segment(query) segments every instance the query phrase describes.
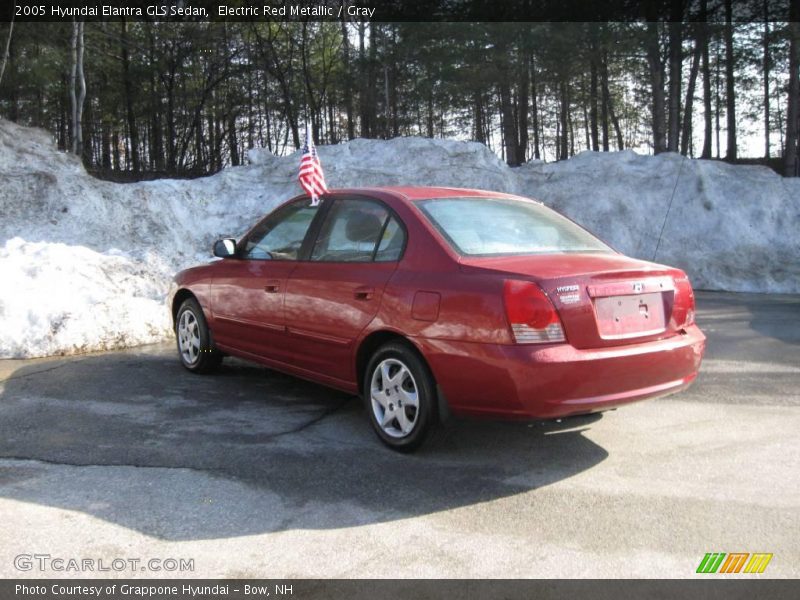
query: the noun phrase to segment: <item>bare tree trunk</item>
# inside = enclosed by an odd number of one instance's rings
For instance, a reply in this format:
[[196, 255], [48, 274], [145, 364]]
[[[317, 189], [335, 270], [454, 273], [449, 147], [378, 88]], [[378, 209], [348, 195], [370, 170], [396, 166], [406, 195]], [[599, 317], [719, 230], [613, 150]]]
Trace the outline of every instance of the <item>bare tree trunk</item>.
[[427, 138], [434, 138], [434, 117], [433, 96], [433, 92], [431, 88], [428, 92], [427, 105], [426, 127], [427, 131]]
[[249, 68], [248, 73], [247, 98], [248, 98], [247, 109], [247, 142], [246, 149], [254, 148], [255, 138], [254, 94], [253, 77], [253, 70]]
[[568, 158], [569, 129], [568, 118], [569, 108], [568, 104], [567, 87], [566, 81], [562, 78], [559, 84], [560, 92], [560, 99], [561, 103], [560, 110], [560, 130], [561, 134], [559, 142], [559, 161]]
[[101, 124], [101, 166], [104, 171], [111, 171], [111, 127], [108, 117], [103, 117]]
[[342, 67], [344, 72], [343, 83], [343, 91], [345, 107], [347, 134], [349, 140], [355, 139], [355, 127], [353, 111], [352, 90], [352, 83], [349, 34], [343, 10], [343, 17], [341, 23], [342, 43], [343, 63]]
[[703, 86], [704, 122], [704, 129], [703, 146], [701, 158], [710, 159], [712, 154], [712, 103], [711, 80], [709, 53], [709, 47], [708, 24], [705, 18], [705, 0], [704, 0], [702, 9], [704, 17], [703, 22], [698, 25], [700, 28], [700, 35], [697, 42], [701, 46], [702, 58]]
[[591, 48], [590, 67], [590, 76], [589, 113], [590, 127], [591, 149], [596, 152], [599, 151], [598, 107], [598, 95], [597, 91], [598, 85], [598, 76], [597, 55], [598, 49], [596, 43], [593, 43]]
[[768, 0], [763, 0], [764, 22], [763, 45], [763, 75], [764, 97], [764, 121], [765, 143], [765, 158], [770, 159], [770, 87], [769, 83], [770, 69], [769, 42], [770, 33], [769, 24], [769, 15]]
[[58, 128], [58, 146], [59, 150], [66, 151], [68, 150], [68, 138], [69, 116], [67, 115], [68, 91], [68, 80], [66, 75], [62, 75], [61, 79], [59, 108], [60, 112]]
[[560, 155], [561, 147], [560, 139], [561, 141], [561, 122], [559, 117], [556, 120], [555, 155], [557, 161], [563, 159]]
[[10, 51], [10, 47], [13, 33], [14, 25], [14, 13], [12, 13], [11, 19], [9, 25], [9, 29], [8, 36], [6, 41], [2, 64], [0, 64], [0, 84], [1, 86], [4, 74], [9, 59]]
[[389, 89], [389, 69], [387, 64], [384, 64], [384, 120], [383, 135], [384, 139], [389, 139], [390, 135], [390, 109], [391, 107]]
[[[570, 157], [575, 155], [575, 143], [574, 120], [571, 111], [568, 114], [569, 138], [569, 155]], [[571, 105], [570, 91], [568, 86], [567, 90], [568, 106]]]
[[302, 24], [301, 53], [301, 57], [304, 86], [304, 101], [306, 127], [308, 127], [310, 118], [311, 131], [312, 139], [319, 141], [320, 137], [317, 102], [315, 98], [314, 89], [312, 82], [311, 71], [308, 64], [307, 52], [308, 42], [308, 22], [304, 20]]
[[[391, 118], [390, 137], [395, 138], [400, 135], [400, 130], [398, 98], [398, 82], [399, 78], [397, 57], [392, 52], [390, 59], [389, 79], [391, 83], [389, 91], [389, 97], [388, 102], [391, 107]], [[397, 35], [398, 37], [398, 28], [394, 25], [391, 29], [391, 42], [392, 48], [396, 48], [398, 44]]]
[[374, 137], [377, 133], [377, 100], [375, 92], [377, 87], [377, 75], [376, 68], [377, 64], [378, 24], [372, 21], [369, 25], [369, 48], [366, 80], [367, 84], [366, 92], [367, 98], [365, 107], [367, 114], [369, 137]]
[[485, 143], [486, 139], [485, 138], [482, 100], [480, 92], [474, 92], [473, 95], [474, 119], [474, 140], [481, 143]]
[[[359, 98], [360, 136], [364, 138], [370, 138], [370, 133], [369, 113], [368, 104], [369, 103], [367, 79], [364, 75], [367, 65], [365, 43], [366, 23], [358, 22], [359, 48], [359, 67], [361, 71], [359, 79], [360, 83]], [[432, 130], [431, 133], [429, 137], [432, 137]]]
[[520, 164], [526, 161], [528, 148], [529, 138], [528, 128], [529, 128], [528, 118], [529, 112], [529, 69], [528, 50], [524, 48], [520, 62], [520, 70], [518, 102], [518, 144], [517, 159]]
[[94, 107], [91, 100], [82, 104], [84, 108], [81, 117], [81, 155], [83, 163], [87, 168], [92, 168], [95, 163], [94, 156], [94, 136], [93, 132], [94, 122], [93, 113]]
[[718, 44], [716, 50], [715, 79], [715, 130], [716, 152], [716, 157], [717, 159], [721, 158], [720, 123], [721, 100], [720, 95], [720, 67], [721, 59]]
[[222, 120], [218, 115], [217, 102], [212, 91], [212, 108], [209, 117], [211, 124], [210, 128], [213, 127], [214, 135], [214, 142], [210, 149], [211, 161], [213, 171], [221, 170], [223, 165], [222, 152], [222, 145], [224, 141], [224, 135], [222, 131]]
[[112, 136], [112, 149], [113, 169], [117, 171], [121, 171], [121, 164], [119, 148], [120, 141], [119, 139], [119, 135], [115, 130]]
[[735, 161], [737, 157], [737, 141], [735, 103], [736, 93], [734, 75], [734, 59], [733, 36], [732, 9], [732, 0], [725, 0], [725, 38], [726, 60], [726, 102], [727, 124], [727, 147], [726, 160]]
[[682, 72], [682, 49], [683, 25], [681, 20], [683, 16], [683, 0], [672, 0], [672, 12], [669, 27], [669, 95], [668, 136], [667, 147], [668, 151], [677, 152], [679, 145]]
[[[210, 165], [213, 172], [213, 155], [211, 151], [208, 152], [208, 160], [206, 160], [205, 142], [202, 107], [198, 106], [195, 111], [195, 125], [194, 129], [195, 139], [195, 158], [192, 167], [198, 170], [202, 169], [204, 165]], [[213, 150], [214, 140], [214, 130], [210, 115], [209, 114], [208, 141], [208, 148]], [[186, 165], [184, 159], [185, 153], [181, 158], [182, 167]]]
[[132, 80], [130, 74], [129, 45], [127, 31], [127, 22], [124, 18], [121, 20], [120, 39], [120, 52], [123, 83], [123, 87], [125, 95], [126, 117], [128, 125], [130, 140], [131, 161], [133, 172], [137, 175], [140, 171], [139, 148], [139, 135], [134, 112], [133, 99], [134, 93]]
[[79, 89], [76, 112], [76, 129], [77, 139], [76, 154], [82, 157], [83, 151], [83, 112], [86, 93], [86, 82], [84, 72], [84, 22], [79, 20], [78, 25], [77, 54], [77, 73]]
[[167, 158], [166, 167], [168, 172], [174, 175], [177, 170], [177, 153], [176, 140], [177, 136], [175, 118], [175, 101], [174, 78], [170, 78], [170, 82], [167, 88], [167, 112], [166, 116], [167, 150]]
[[586, 101], [582, 102], [582, 106], [584, 121], [585, 143], [587, 151], [592, 149], [591, 141], [589, 109], [588, 109]]
[[[601, 93], [601, 115], [602, 137], [602, 147], [604, 152], [608, 152], [610, 148], [609, 145], [609, 109], [614, 110], [611, 106], [611, 102], [608, 78], [607, 55], [603, 52], [600, 65]], [[615, 118], [615, 127], [619, 128]], [[622, 149], [620, 144], [619, 150]]]
[[231, 166], [239, 166], [241, 163], [236, 128], [236, 115], [232, 110], [228, 117], [228, 143], [230, 152]]
[[790, 10], [790, 21], [789, 26], [790, 38], [789, 61], [789, 83], [787, 115], [785, 163], [785, 176], [800, 176], [800, 124], [800, 72], [800, 23], [800, 7], [797, 2], [792, 2]]
[[502, 127], [504, 142], [506, 162], [511, 166], [518, 166], [520, 163], [517, 153], [518, 145], [516, 126], [513, 112], [510, 88], [506, 76], [505, 72], [499, 85], [502, 119]]
[[664, 73], [664, 66], [661, 59], [659, 39], [658, 23], [651, 21], [647, 23], [647, 58], [649, 67], [652, 90], [652, 122], [654, 153], [657, 154], [667, 150], [665, 131]]
[[340, 139], [340, 134], [339, 130], [336, 126], [336, 119], [335, 115], [338, 114], [337, 103], [337, 99], [331, 95], [328, 104], [329, 135], [329, 144], [338, 144]]
[[163, 144], [163, 136], [161, 122], [161, 98], [158, 94], [156, 89], [155, 66], [155, 33], [151, 26], [149, 40], [150, 80], [150, 103], [152, 126], [151, 163], [155, 169], [160, 172], [164, 171], [165, 166]]
[[694, 96], [700, 60], [701, 48], [699, 41], [696, 39], [693, 53], [684, 111], [683, 122], [683, 126], [681, 138], [681, 154], [687, 155], [689, 150], [692, 133], [692, 120]]
[[615, 131], [618, 152], [624, 150], [624, 142], [622, 133], [619, 122], [614, 110], [612, 101], [609, 92], [608, 87], [606, 84], [605, 92], [609, 116]]
[[602, 143], [603, 151], [610, 151], [609, 121], [613, 126], [616, 138], [617, 150], [621, 152], [624, 148], [624, 141], [618, 117], [615, 112], [612, 98], [610, 92], [608, 68], [608, 59], [607, 52], [603, 51], [601, 56], [600, 65], [601, 107]]
[[77, 68], [77, 49], [78, 27], [77, 22], [73, 21], [73, 26], [70, 45], [71, 59], [70, 82], [69, 91], [70, 89], [71, 125], [71, 140], [70, 144], [72, 154], [77, 154], [78, 135], [77, 134], [77, 101], [76, 90]]
[[533, 128], [534, 142], [534, 158], [538, 160], [540, 157], [540, 136], [539, 113], [537, 88], [536, 81], [535, 60], [533, 54], [530, 54], [530, 61], [531, 85], [532, 109]]

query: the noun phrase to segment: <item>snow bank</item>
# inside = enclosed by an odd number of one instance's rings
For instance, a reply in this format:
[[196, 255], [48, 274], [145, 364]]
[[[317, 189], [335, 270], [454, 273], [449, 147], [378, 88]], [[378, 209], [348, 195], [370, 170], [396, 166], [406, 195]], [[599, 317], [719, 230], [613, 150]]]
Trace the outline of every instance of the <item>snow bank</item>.
[[[158, 340], [170, 335], [164, 298], [172, 272], [209, 258], [209, 248], [217, 237], [238, 236], [273, 206], [301, 191], [295, 180], [299, 156], [278, 158], [263, 150], [250, 150], [250, 166], [227, 169], [212, 177], [192, 180], [166, 180], [118, 185], [90, 177], [74, 157], [56, 151], [48, 133], [0, 120], [0, 357], [31, 357], [123, 347]], [[685, 160], [676, 155], [640, 156], [633, 153], [584, 153], [568, 161], [552, 164], [536, 162], [511, 170], [482, 144], [408, 138], [388, 141], [361, 140], [319, 149], [329, 184], [336, 187], [402, 184], [441, 185], [490, 189], [537, 197], [583, 224], [627, 254], [683, 267], [698, 288], [746, 291], [800, 292], [800, 181], [781, 178], [765, 168], [731, 166], [715, 162]], [[663, 225], [663, 235], [656, 254], [656, 241]], [[673, 190], [675, 195], [665, 224], [665, 218]]]
[[736, 166], [716, 161], [692, 160], [673, 153], [645, 157], [625, 150], [618, 153], [584, 152], [565, 162], [528, 164], [516, 169], [520, 193], [538, 198], [593, 231], [621, 252], [637, 257], [679, 267], [687, 271], [695, 288], [734, 291], [789, 293], [800, 293], [800, 179], [782, 178], [764, 166]]
[[0, 321], [2, 328], [0, 335], [0, 356], [43, 356], [83, 349], [95, 350], [130, 346], [161, 341], [170, 325], [168, 315], [159, 299], [164, 293], [163, 285], [170, 273], [156, 257], [148, 256], [142, 262], [114, 252], [100, 253], [81, 246], [72, 246], [60, 243], [28, 242], [14, 237], [0, 249], [0, 279], [3, 283], [3, 292], [0, 296]]

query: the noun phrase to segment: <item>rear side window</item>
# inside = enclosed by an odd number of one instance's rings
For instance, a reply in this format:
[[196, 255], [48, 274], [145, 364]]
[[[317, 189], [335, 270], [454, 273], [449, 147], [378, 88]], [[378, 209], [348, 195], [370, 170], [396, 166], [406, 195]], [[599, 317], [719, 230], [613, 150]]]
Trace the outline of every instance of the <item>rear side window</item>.
[[375, 261], [382, 262], [398, 261], [405, 247], [405, 231], [400, 225], [396, 218], [392, 216], [386, 225], [375, 256]]
[[509, 199], [463, 197], [424, 200], [417, 203], [427, 218], [442, 234], [454, 249], [462, 255], [487, 256], [557, 253], [612, 253], [611, 248], [563, 216], [533, 201]]
[[364, 199], [337, 199], [323, 223], [311, 254], [311, 261], [348, 262], [395, 261], [399, 259], [404, 246], [405, 235], [403, 230], [385, 206], [378, 202]]

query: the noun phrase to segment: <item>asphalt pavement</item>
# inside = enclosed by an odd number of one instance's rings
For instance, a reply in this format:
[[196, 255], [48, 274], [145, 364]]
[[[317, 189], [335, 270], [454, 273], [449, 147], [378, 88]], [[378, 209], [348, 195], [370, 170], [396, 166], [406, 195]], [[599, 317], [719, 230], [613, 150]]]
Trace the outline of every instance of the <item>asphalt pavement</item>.
[[[800, 576], [800, 296], [779, 296], [698, 292], [698, 322], [709, 338], [706, 358], [697, 381], [687, 392], [602, 414], [548, 423], [454, 421], [423, 451], [407, 457], [381, 447], [356, 398], [231, 358], [217, 375], [195, 376], [182, 369], [171, 344], [66, 358], [0, 362], [0, 577], [488, 577], [692, 577], [706, 552], [772, 552], [764, 577]], [[53, 570], [53, 558], [76, 560], [83, 570]], [[184, 572], [163, 570], [169, 558], [189, 564]], [[116, 559], [127, 561], [125, 570], [98, 571]], [[50, 558], [24, 560], [36, 553]]]

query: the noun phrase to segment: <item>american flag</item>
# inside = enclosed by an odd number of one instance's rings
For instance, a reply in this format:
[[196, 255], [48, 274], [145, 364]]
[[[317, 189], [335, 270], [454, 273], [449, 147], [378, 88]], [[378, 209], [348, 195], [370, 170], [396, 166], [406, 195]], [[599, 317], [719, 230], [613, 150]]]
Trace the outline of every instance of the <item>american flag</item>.
[[302, 189], [312, 197], [312, 206], [319, 204], [319, 196], [328, 191], [321, 165], [309, 128], [307, 126], [306, 133], [306, 139], [301, 160], [298, 179]]

